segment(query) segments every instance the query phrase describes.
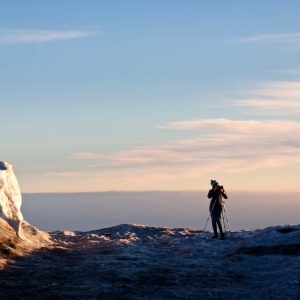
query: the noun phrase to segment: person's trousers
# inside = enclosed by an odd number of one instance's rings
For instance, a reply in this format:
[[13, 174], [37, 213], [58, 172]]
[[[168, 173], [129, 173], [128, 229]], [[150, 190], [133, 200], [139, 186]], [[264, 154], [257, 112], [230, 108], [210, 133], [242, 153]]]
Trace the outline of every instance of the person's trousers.
[[222, 236], [223, 232], [221, 221], [221, 218], [222, 210], [218, 209], [213, 209], [211, 213], [212, 227], [213, 227], [214, 235], [216, 236], [218, 235], [217, 230], [217, 225]]

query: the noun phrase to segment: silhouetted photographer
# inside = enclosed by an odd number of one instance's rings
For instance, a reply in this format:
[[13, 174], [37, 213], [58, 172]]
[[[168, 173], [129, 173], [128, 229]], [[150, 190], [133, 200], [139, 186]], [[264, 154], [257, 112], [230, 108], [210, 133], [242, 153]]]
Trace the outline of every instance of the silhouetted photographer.
[[210, 198], [211, 199], [209, 207], [210, 214], [212, 222], [212, 225], [214, 233], [213, 238], [218, 238], [218, 234], [217, 227], [219, 228], [220, 236], [220, 237], [223, 241], [225, 239], [225, 235], [222, 226], [221, 222], [221, 218], [223, 207], [223, 202], [222, 198], [227, 199], [228, 197], [225, 191], [223, 186], [220, 186], [216, 180], [211, 180], [211, 183], [212, 189], [209, 190], [208, 194], [208, 198]]

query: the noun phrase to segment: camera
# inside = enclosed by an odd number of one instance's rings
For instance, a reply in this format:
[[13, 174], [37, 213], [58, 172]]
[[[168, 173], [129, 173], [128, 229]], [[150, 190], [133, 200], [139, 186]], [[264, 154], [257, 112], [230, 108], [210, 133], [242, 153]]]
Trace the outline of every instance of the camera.
[[220, 190], [224, 190], [224, 187], [222, 186], [218, 186], [219, 191]]

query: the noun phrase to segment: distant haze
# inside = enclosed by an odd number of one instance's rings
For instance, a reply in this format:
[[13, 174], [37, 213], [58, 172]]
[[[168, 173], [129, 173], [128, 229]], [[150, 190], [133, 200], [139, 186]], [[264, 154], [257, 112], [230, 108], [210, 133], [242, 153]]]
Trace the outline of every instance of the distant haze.
[[[208, 208], [209, 200], [206, 192], [108, 192], [106, 193], [27, 194], [23, 196], [22, 212], [26, 220], [41, 229], [50, 231], [59, 229], [78, 230], [84, 231], [103, 228], [125, 223], [145, 224], [155, 226], [178, 227], [190, 227], [202, 229], [208, 217]], [[229, 198], [226, 202], [227, 216], [233, 230], [262, 228], [271, 225], [299, 223], [300, 200], [300, 193], [257, 193], [235, 192], [229, 194]]]

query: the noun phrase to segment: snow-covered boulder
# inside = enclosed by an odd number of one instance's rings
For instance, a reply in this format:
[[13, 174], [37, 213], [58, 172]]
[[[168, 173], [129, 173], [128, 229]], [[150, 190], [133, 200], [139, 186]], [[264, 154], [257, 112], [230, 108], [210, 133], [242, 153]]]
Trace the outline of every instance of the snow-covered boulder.
[[23, 217], [20, 209], [21, 207], [22, 198], [18, 182], [11, 165], [5, 162], [0, 161], [0, 217], [7, 221], [14, 229], [19, 236], [20, 227], [22, 220], [23, 222]]
[[35, 251], [44, 247], [51, 247], [52, 243], [47, 232], [42, 231], [36, 228], [23, 219], [23, 216], [20, 209], [22, 200], [21, 194], [18, 182], [14, 173], [11, 165], [5, 162], [0, 161], [0, 270], [16, 257], [33, 253]]

